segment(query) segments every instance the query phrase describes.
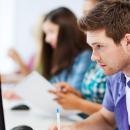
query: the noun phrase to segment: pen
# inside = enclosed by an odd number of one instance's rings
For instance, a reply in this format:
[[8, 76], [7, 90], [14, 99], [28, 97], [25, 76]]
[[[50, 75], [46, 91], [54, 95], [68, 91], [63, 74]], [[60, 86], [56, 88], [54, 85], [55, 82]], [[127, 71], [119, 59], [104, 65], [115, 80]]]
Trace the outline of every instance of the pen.
[[57, 107], [56, 112], [57, 120], [57, 124], [58, 130], [60, 130], [60, 109], [61, 108]]

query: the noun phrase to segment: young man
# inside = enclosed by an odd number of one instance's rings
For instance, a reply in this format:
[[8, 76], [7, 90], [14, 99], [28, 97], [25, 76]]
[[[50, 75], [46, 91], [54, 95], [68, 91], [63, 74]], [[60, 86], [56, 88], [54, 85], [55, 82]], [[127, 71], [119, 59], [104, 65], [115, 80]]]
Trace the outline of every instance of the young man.
[[[81, 19], [79, 23], [81, 28], [86, 32], [87, 37], [87, 41], [93, 49], [92, 59], [96, 61], [103, 69], [105, 74], [111, 75], [107, 83], [107, 88], [103, 104], [103, 108], [98, 112], [86, 120], [82, 122], [77, 123], [73, 125], [68, 125], [61, 127], [61, 130], [113, 130], [116, 126], [120, 130], [130, 130], [130, 101], [129, 103], [130, 95], [130, 0], [107, 0], [104, 2], [102, 2], [96, 6], [96, 8], [91, 11], [87, 16]], [[53, 126], [50, 130], [57, 130]]]

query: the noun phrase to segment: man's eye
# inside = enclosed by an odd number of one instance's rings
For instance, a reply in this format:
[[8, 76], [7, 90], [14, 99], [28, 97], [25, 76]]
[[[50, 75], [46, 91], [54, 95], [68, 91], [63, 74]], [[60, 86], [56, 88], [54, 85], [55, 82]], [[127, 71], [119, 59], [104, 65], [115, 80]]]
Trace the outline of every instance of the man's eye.
[[97, 48], [101, 48], [101, 45], [97, 45]]

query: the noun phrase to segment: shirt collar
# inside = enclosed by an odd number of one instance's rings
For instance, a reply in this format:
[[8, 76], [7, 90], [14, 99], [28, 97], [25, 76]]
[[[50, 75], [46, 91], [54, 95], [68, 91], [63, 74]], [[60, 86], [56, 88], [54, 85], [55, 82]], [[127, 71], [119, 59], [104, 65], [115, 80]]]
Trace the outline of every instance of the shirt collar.
[[120, 79], [120, 83], [121, 81], [124, 85], [125, 87], [126, 85], [126, 78], [124, 73], [121, 73]]
[[129, 78], [126, 74], [125, 76], [126, 78], [126, 82], [130, 81], [130, 76]]

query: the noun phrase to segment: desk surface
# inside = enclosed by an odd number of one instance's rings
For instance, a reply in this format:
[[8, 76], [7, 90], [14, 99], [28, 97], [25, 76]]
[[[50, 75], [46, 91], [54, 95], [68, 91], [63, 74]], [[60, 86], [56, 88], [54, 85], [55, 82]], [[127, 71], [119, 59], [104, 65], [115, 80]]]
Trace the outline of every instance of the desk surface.
[[[5, 109], [4, 107], [4, 112], [5, 120], [6, 130], [9, 130], [14, 127], [20, 125], [27, 125], [31, 127], [35, 130], [48, 130], [48, 129], [50, 125], [55, 123], [56, 125], [56, 117], [52, 117], [46, 116], [40, 113], [34, 112], [36, 111], [30, 111], [32, 110], [26, 111], [15, 110]], [[72, 116], [68, 118], [62, 117], [61, 118], [61, 122], [62, 124], [66, 123], [68, 124], [81, 120], [81, 118], [75, 115], [76, 116]]]
[[5, 119], [6, 129], [9, 130], [14, 127], [20, 125], [26, 125], [30, 126], [35, 130], [47, 130], [49, 126], [53, 123], [54, 123], [55, 119], [50, 118], [48, 117], [44, 117], [37, 115], [36, 115], [31, 112], [14, 111], [9, 110], [5, 110]]
[[[8, 108], [8, 101], [7, 103], [4, 99], [3, 101], [4, 105], [4, 112], [5, 120], [6, 130], [9, 130], [14, 127], [20, 125], [26, 125], [31, 127], [35, 130], [48, 130], [48, 128], [51, 124], [56, 123], [56, 117], [49, 117], [36, 112], [29, 110], [31, 111], [27, 111], [11, 110]], [[72, 123], [78, 120], [78, 121], [82, 119], [80, 118], [79, 117], [75, 115], [76, 116], [72, 116], [71, 119], [65, 118], [61, 118], [61, 124], [68, 123]], [[5, 89], [6, 89], [6, 87], [2, 87]], [[11, 88], [13, 87], [8, 87]]]

